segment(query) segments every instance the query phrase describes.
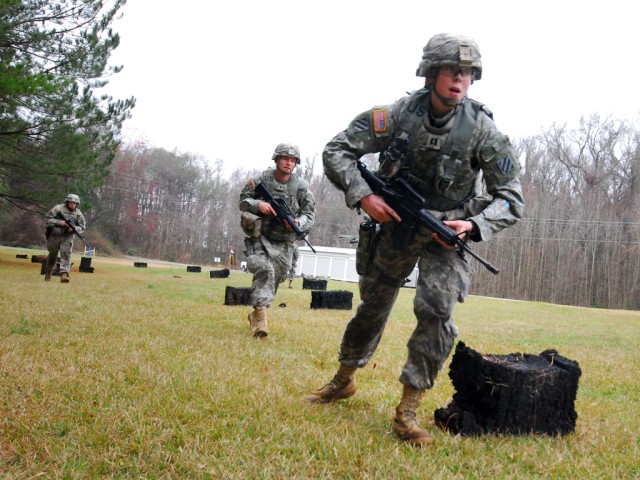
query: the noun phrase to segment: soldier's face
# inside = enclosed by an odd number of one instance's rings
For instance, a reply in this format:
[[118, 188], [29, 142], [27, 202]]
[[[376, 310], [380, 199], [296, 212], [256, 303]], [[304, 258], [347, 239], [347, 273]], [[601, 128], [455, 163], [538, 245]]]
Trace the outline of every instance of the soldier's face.
[[438, 94], [444, 99], [443, 106], [452, 106], [460, 103], [467, 93], [472, 81], [472, 69], [468, 67], [449, 66], [440, 68], [436, 79], [434, 88]]
[[287, 156], [279, 156], [277, 162], [277, 171], [283, 175], [288, 175], [292, 173], [295, 168], [297, 164], [297, 160], [295, 157]]
[[68, 209], [72, 211], [76, 209], [78, 203], [70, 201], [66, 203], [68, 204], [67, 205]]

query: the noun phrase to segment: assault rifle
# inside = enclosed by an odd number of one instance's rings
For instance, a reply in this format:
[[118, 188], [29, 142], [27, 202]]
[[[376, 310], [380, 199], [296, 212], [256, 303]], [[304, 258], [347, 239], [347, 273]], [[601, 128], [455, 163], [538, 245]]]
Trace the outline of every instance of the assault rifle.
[[90, 246], [85, 239], [77, 230], [75, 226], [73, 221], [71, 221], [65, 217], [62, 211], [58, 210], [56, 214], [55, 218], [57, 218], [64, 221], [68, 227], [72, 230], [72, 232], [80, 238], [89, 249], [91, 247]]
[[393, 239], [401, 244], [396, 246], [401, 249], [405, 248], [421, 223], [446, 243], [454, 247], [463, 259], [466, 251], [490, 271], [495, 274], [499, 274], [499, 269], [471, 250], [466, 241], [460, 238], [455, 231], [446, 225], [426, 208], [426, 199], [419, 194], [404, 178], [398, 176], [390, 180], [386, 180], [368, 169], [359, 159], [356, 164], [362, 176], [374, 193], [383, 197], [386, 203], [398, 213], [402, 220], [397, 226], [397, 236]]
[[254, 191], [260, 196], [264, 198], [272, 207], [275, 211], [277, 220], [283, 223], [287, 223], [291, 228], [311, 249], [315, 254], [316, 251], [306, 238], [305, 235], [295, 221], [295, 217], [289, 206], [284, 199], [279, 198], [275, 198], [271, 192], [265, 184], [261, 182], [256, 186]]

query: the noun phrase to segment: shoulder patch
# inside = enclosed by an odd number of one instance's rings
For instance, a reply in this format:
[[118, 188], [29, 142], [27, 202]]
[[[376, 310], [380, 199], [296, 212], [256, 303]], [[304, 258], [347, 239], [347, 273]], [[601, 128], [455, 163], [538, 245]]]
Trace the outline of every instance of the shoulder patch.
[[502, 174], [505, 175], [513, 170], [515, 167], [514, 163], [510, 156], [507, 155], [501, 159], [497, 162], [499, 168]]
[[354, 132], [359, 133], [357, 132], [362, 132], [370, 130], [369, 129], [369, 121], [367, 117], [368, 116], [361, 116], [360, 118], [356, 119], [353, 123]]
[[247, 183], [246, 186], [248, 189], [253, 190], [255, 189], [255, 185], [256, 186], [254, 181], [253, 178], [250, 178]]
[[387, 114], [386, 109], [373, 109], [374, 132], [378, 133], [387, 132]]

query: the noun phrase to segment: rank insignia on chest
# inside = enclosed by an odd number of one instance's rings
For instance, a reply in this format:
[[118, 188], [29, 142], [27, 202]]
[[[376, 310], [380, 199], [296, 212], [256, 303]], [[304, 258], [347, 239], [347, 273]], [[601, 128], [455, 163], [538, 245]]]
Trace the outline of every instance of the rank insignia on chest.
[[441, 135], [437, 135], [427, 134], [426, 138], [425, 147], [429, 149], [436, 150], [440, 150], [443, 136]]
[[386, 109], [374, 109], [373, 112], [374, 132], [378, 133], [387, 132], [387, 114]]

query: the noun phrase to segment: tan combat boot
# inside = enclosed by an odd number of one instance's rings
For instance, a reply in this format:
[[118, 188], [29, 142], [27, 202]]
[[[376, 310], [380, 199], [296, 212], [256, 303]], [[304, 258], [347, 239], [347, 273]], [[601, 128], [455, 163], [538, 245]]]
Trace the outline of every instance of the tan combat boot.
[[51, 280], [52, 274], [52, 268], [47, 267], [45, 273], [44, 280], [48, 282], [49, 281]]
[[396, 414], [393, 423], [393, 431], [403, 440], [414, 446], [432, 445], [435, 439], [425, 430], [421, 428], [416, 419], [416, 412], [423, 394], [424, 390], [417, 389], [410, 386], [404, 385], [402, 398], [396, 409]]
[[306, 401], [313, 404], [326, 403], [330, 403], [341, 399], [345, 399], [353, 396], [356, 392], [356, 388], [355, 375], [356, 367], [352, 367], [341, 364], [333, 380], [316, 391], [308, 394], [304, 397]]
[[68, 273], [64, 272], [60, 273], [61, 283], [68, 283], [70, 282], [69, 275]]
[[290, 279], [289, 282], [288, 288], [292, 289], [293, 288], [292, 285], [293, 279]]
[[261, 306], [259, 307], [254, 307], [254, 310], [249, 314], [248, 318], [251, 326], [251, 330], [254, 337], [259, 338], [263, 338], [268, 336], [267, 325], [267, 306]]

